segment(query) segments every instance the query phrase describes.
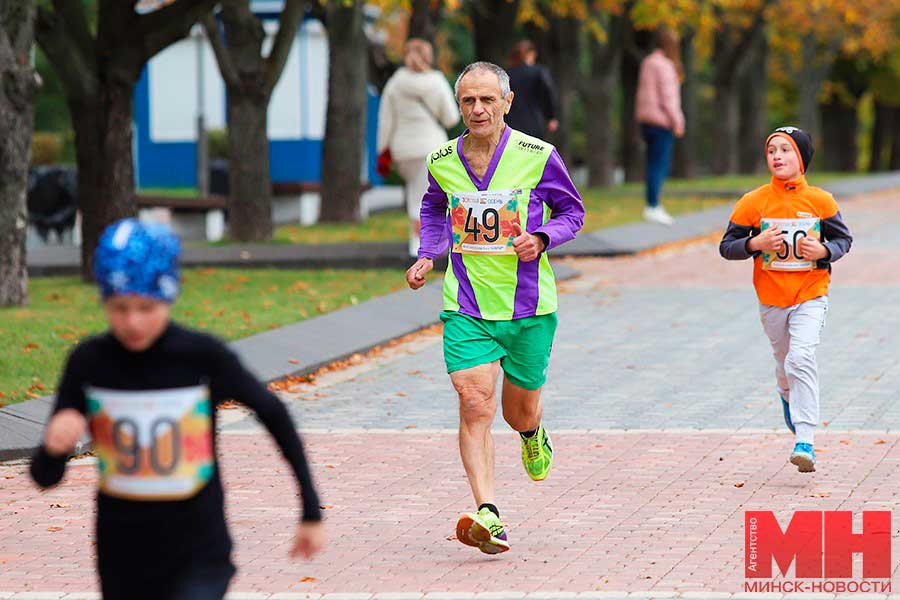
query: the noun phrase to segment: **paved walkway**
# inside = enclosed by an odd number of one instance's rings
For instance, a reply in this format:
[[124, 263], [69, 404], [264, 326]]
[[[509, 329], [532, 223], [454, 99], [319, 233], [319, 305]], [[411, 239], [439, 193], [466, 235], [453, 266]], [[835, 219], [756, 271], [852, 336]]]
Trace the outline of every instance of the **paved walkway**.
[[[292, 268], [406, 268], [410, 263], [406, 242], [356, 242], [356, 243], [292, 245], [288, 244], [233, 244], [217, 246], [190, 246], [184, 249], [182, 263], [188, 266], [204, 266], [250, 268], [269, 267]], [[660, 244], [716, 232], [729, 214], [728, 207], [716, 207], [679, 218], [679, 226], [674, 228], [641, 222], [583, 233], [572, 243], [551, 251], [552, 256], [619, 256], [632, 254]], [[80, 249], [72, 246], [46, 246], [29, 249], [27, 260], [29, 273], [33, 276], [78, 273], [80, 266]], [[866, 194], [900, 187], [900, 171], [848, 178], [827, 186], [839, 199], [856, 194]], [[740, 197], [741, 191], [719, 191], [719, 194]]]
[[[558, 452], [551, 478], [539, 484], [528, 480], [519, 461], [517, 441], [497, 416], [498, 502], [508, 527], [513, 550], [499, 557], [487, 557], [451, 539], [457, 514], [473, 508], [456, 447], [456, 407], [442, 364], [439, 335], [431, 331], [283, 394], [306, 436], [326, 510], [331, 545], [311, 563], [291, 563], [286, 557], [297, 502], [286, 468], [253, 419], [240, 410], [224, 411], [221, 449], [239, 574], [231, 590], [276, 598], [278, 593], [313, 594], [359, 593], [357, 600], [388, 592], [411, 593], [396, 600], [496, 591], [484, 598], [549, 597], [551, 592], [602, 593], [609, 599], [674, 593], [690, 599], [742, 592], [743, 511], [774, 510], [783, 523], [795, 509], [890, 510], [900, 501], [900, 401], [900, 310], [900, 273], [896, 268], [900, 197], [895, 191], [843, 203], [843, 213], [857, 240], [851, 255], [836, 264], [831, 306], [820, 353], [823, 425], [817, 438], [818, 472], [804, 477], [785, 462], [792, 444], [774, 398], [771, 354], [760, 326], [750, 282], [750, 262], [729, 263], [719, 259], [714, 239], [627, 258], [577, 260], [582, 278], [563, 284], [561, 320], [545, 397], [546, 419]], [[73, 466], [63, 487], [37, 495], [22, 464], [0, 465], [0, 590], [71, 593], [95, 590], [91, 552], [91, 500], [95, 469], [89, 459]]]

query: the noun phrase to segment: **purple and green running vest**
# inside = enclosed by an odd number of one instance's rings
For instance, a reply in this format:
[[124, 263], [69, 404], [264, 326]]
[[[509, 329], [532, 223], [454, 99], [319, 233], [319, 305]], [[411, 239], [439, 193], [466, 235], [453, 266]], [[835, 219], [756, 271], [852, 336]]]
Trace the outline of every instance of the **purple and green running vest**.
[[[443, 292], [444, 310], [461, 312], [488, 320], [509, 320], [553, 313], [557, 310], [557, 292], [555, 278], [546, 253], [542, 253], [537, 261], [521, 262], [516, 255], [481, 255], [452, 252], [451, 246], [450, 267], [445, 274]], [[497, 191], [521, 189], [518, 211], [523, 231], [531, 231], [548, 221], [551, 209], [532, 192], [540, 181], [554, 146], [510, 128], [509, 139], [497, 150], [502, 153], [492, 175], [488, 170], [489, 183], [485, 190]], [[461, 159], [462, 139], [456, 138], [439, 147], [428, 159], [428, 171], [448, 196], [447, 227], [451, 228], [449, 208], [453, 194], [479, 192]]]

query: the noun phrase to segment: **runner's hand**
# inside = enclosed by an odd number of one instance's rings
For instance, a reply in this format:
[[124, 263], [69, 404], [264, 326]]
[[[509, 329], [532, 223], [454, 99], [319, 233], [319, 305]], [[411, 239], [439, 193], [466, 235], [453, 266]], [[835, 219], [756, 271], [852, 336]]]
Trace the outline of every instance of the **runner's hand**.
[[290, 552], [290, 558], [302, 557], [308, 560], [320, 551], [324, 544], [325, 540], [324, 525], [319, 521], [315, 522], [302, 522], [298, 527], [295, 534], [294, 544]]
[[513, 225], [516, 236], [513, 241], [513, 246], [520, 261], [529, 262], [538, 258], [540, 254], [545, 248], [543, 240], [540, 236], [534, 235], [523, 231], [519, 222], [514, 222]]
[[781, 251], [784, 240], [784, 235], [781, 230], [773, 227], [765, 230], [760, 234], [752, 238], [748, 244], [748, 248], [753, 252], [763, 252], [768, 253]]
[[70, 408], [61, 410], [52, 417], [45, 432], [44, 444], [49, 454], [56, 456], [64, 456], [70, 454], [75, 448], [77, 443], [85, 434], [87, 430], [87, 422], [85, 418], [79, 411]]
[[425, 285], [425, 275], [433, 269], [433, 260], [429, 258], [421, 258], [415, 262], [406, 273], [406, 279], [408, 284], [411, 289], [415, 290], [419, 289]]
[[802, 256], [805, 258], [812, 260], [820, 260], [825, 259], [828, 255], [828, 250], [817, 238], [808, 236], [801, 239], [799, 249]]

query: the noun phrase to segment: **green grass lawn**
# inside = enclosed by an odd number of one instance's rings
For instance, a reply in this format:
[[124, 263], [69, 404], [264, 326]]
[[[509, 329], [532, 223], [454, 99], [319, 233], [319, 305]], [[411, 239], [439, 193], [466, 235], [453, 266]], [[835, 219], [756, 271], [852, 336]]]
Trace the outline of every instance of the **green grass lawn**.
[[334, 243], [400, 241], [407, 239], [408, 231], [408, 218], [405, 210], [381, 211], [372, 215], [364, 223], [352, 224], [330, 224], [324, 223], [308, 227], [302, 227], [298, 225], [283, 225], [277, 227], [272, 241], [276, 243], [293, 244], [319, 244]]
[[[405, 211], [390, 211], [376, 214], [361, 224], [320, 224], [309, 227], [294, 225], [283, 225], [276, 228], [272, 243], [314, 244], [356, 242], [401, 241], [407, 239], [407, 219]], [[583, 194], [586, 208], [585, 232], [637, 221], [642, 219], [643, 197], [633, 193], [613, 192], [599, 188], [590, 188]], [[682, 214], [729, 202], [734, 202], [738, 198], [678, 197], [663, 197], [663, 203], [672, 214]]]
[[143, 188], [136, 190], [137, 195], [154, 196], [158, 196], [176, 198], [196, 198], [200, 191], [196, 188], [183, 187], [181, 188]]
[[[287, 244], [318, 244], [360, 242], [381, 242], [402, 241], [407, 239], [407, 218], [404, 210], [378, 212], [361, 224], [318, 224], [314, 226], [284, 225], [278, 226], [270, 243]], [[748, 191], [769, 181], [768, 175], [749, 175], [707, 176], [688, 180], [670, 179], [665, 182], [662, 202], [673, 215], [683, 214], [725, 203], [737, 202], [741, 191]], [[642, 218], [644, 183], [628, 183], [610, 188], [586, 188], [583, 192], [587, 211], [585, 232], [637, 221]], [[811, 179], [814, 184], [823, 184], [855, 175], [844, 173], [816, 173]], [[706, 197], [685, 193], [692, 191], [736, 192], [732, 196]], [[226, 240], [215, 244], [229, 244], [234, 242]], [[183, 190], [173, 190], [177, 194]], [[666, 194], [667, 190], [675, 194]]]
[[[184, 271], [184, 292], [172, 309], [174, 319], [184, 324], [211, 332], [228, 341], [299, 321], [405, 287], [403, 272], [399, 270], [324, 270], [318, 271], [196, 269]], [[33, 278], [29, 283], [30, 305], [23, 308], [0, 308], [0, 404], [9, 404], [50, 393], [55, 389], [67, 351], [81, 338], [104, 330], [107, 324], [94, 287], [72, 277]]]

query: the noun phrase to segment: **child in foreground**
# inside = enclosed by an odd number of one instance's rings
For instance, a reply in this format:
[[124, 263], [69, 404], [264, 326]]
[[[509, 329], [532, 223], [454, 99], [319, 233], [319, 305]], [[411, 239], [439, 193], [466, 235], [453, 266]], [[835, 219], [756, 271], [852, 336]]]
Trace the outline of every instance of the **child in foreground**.
[[89, 427], [99, 467], [96, 524], [97, 561], [104, 600], [221, 600], [235, 571], [231, 558], [232, 544], [225, 520], [223, 491], [216, 455], [216, 406], [225, 399], [236, 399], [252, 409], [277, 442], [298, 481], [302, 500], [302, 518], [296, 528], [291, 556], [313, 557], [324, 541], [318, 498], [300, 440], [284, 405], [243, 367], [237, 356], [216, 338], [181, 327], [170, 320], [170, 310], [179, 290], [179, 241], [167, 228], [130, 219], [113, 224], [103, 233], [94, 257], [94, 270], [109, 324], [109, 331], [80, 343], [69, 355], [43, 442], [30, 464], [32, 477], [42, 487], [54, 486], [63, 478], [67, 458]]
[[827, 313], [831, 265], [851, 250], [852, 238], [832, 194], [808, 184], [805, 176], [814, 153], [813, 142], [807, 133], [795, 127], [780, 127], [767, 138], [765, 146], [768, 167], [772, 175], [771, 182], [748, 193], [737, 203], [719, 248], [721, 256], [730, 260], [754, 259], [753, 281], [759, 301], [762, 325], [772, 345], [776, 366], [776, 381], [786, 425], [795, 435], [795, 444], [789, 460], [803, 473], [815, 471], [814, 432], [819, 419], [819, 388], [816, 352]]

